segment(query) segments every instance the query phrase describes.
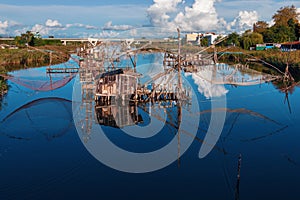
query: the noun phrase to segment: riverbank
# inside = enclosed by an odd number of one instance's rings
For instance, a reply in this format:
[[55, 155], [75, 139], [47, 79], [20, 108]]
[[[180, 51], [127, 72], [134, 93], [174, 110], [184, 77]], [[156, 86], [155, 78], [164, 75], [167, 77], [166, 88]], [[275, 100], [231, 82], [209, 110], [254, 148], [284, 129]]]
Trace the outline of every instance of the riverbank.
[[[4, 74], [8, 72], [24, 69], [38, 67], [58, 64], [62, 63], [67, 62], [70, 57], [70, 54], [75, 52], [78, 45], [69, 45], [65, 46], [61, 45], [44, 45], [46, 46], [34, 47], [23, 48], [17, 49], [0, 49], [0, 74]], [[7, 93], [8, 89], [7, 81], [0, 76], [0, 101], [3, 96]], [[1, 110], [1, 105], [0, 108]]]
[[[225, 53], [225, 54], [220, 53], [218, 57], [220, 62], [231, 63], [248, 63], [261, 64], [269, 68], [271, 67], [266, 64], [267, 63], [271, 64], [272, 65], [284, 72], [288, 62], [289, 65], [291, 70], [294, 70], [299, 71], [300, 69], [300, 51], [284, 52], [283, 52], [279, 49], [273, 49], [262, 51], [257, 51], [253, 50], [253, 51], [244, 50], [240, 48], [231, 48], [226, 51], [229, 52], [236, 52], [232, 54], [228, 53], [230, 54]], [[218, 47], [217, 52], [223, 52], [225, 48], [222, 48]]]
[[47, 46], [36, 47], [32, 47], [16, 49], [0, 49], [0, 73], [5, 73], [11, 71], [29, 68], [34, 67], [46, 66], [52, 64], [57, 64], [65, 62], [69, 59], [71, 53], [76, 50], [77, 46], [71, 45], [66, 46], [60, 45], [45, 45]]
[[1, 102], [4, 95], [6, 94], [8, 90], [8, 86], [6, 80], [4, 80], [0, 75], [0, 111], [2, 107], [2, 102]]
[[[263, 65], [270, 69], [272, 69], [261, 61], [263, 61], [272, 65], [284, 72], [288, 61], [290, 68], [297, 70], [300, 70], [300, 51], [284, 52], [279, 49], [272, 49], [261, 51], [252, 50], [252, 51], [236, 47], [223, 47], [217, 46], [215, 51], [219, 53], [218, 54], [219, 62], [230, 64], [243, 63], [241, 64], [247, 63], [251, 63], [257, 67], [255, 68], [260, 68], [259, 66], [263, 67]], [[202, 47], [193, 45], [189, 45], [181, 44], [181, 54], [193, 54], [204, 51], [203, 53], [207, 53], [211, 54], [215, 53], [213, 48]], [[178, 44], [173, 42], [167, 43], [159, 43], [155, 42], [150, 45], [146, 47], [154, 47], [168, 50], [176, 53], [178, 48]]]

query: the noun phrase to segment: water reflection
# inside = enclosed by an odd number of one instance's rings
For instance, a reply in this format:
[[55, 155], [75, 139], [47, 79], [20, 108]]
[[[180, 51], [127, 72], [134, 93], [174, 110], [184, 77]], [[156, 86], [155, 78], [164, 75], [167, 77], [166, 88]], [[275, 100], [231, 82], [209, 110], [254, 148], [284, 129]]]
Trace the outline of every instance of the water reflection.
[[108, 126], [117, 128], [121, 128], [126, 126], [130, 126], [143, 122], [143, 120], [142, 116], [138, 113], [138, 109], [136, 104], [132, 103], [128, 105], [122, 105], [118, 104], [112, 105], [103, 105], [99, 104], [95, 107], [96, 115], [97, 120], [100, 125]]
[[198, 67], [198, 72], [194, 74], [201, 79], [205, 80], [213, 85], [224, 85], [229, 84], [227, 85], [244, 86], [248, 86], [260, 84], [267, 82], [270, 82], [278, 79], [280, 77], [278, 76], [272, 75], [257, 71], [252, 69], [247, 65], [238, 64], [230, 66], [230, 65], [220, 63], [215, 65], [201, 66]]
[[[72, 112], [72, 103], [70, 100], [59, 98], [42, 98], [30, 102], [23, 105], [15, 110], [9, 114], [1, 121], [0, 125], [1, 133], [6, 136], [13, 139], [26, 140], [30, 140], [44, 136], [47, 140], [51, 140], [63, 136], [67, 132], [68, 132], [73, 123]], [[17, 122], [18, 126], [15, 125]]]
[[[92, 180], [96, 186], [87, 195], [92, 198], [100, 195], [108, 198], [115, 194], [108, 189], [117, 188], [122, 194], [133, 195], [129, 191], [134, 187], [138, 188], [138, 194], [144, 197], [149, 187], [156, 191], [164, 188], [161, 192], [165, 195], [173, 194], [171, 198], [194, 198], [195, 194], [187, 192], [193, 190], [201, 192], [204, 199], [230, 199], [247, 196], [252, 200], [258, 194], [265, 198], [271, 197], [275, 198], [279, 193], [283, 193], [292, 198], [299, 182], [298, 135], [298, 115], [282, 115], [281, 111], [283, 104], [278, 104], [276, 100], [282, 98], [271, 84], [260, 83], [261, 87], [244, 87], [233, 88], [221, 85], [217, 85], [208, 80], [214, 72], [197, 72], [198, 76], [193, 74], [186, 77], [192, 84], [193, 88], [199, 89], [198, 98], [201, 107], [200, 111], [187, 112], [194, 107], [171, 102], [147, 102], [143, 104], [133, 102], [125, 104], [108, 104], [96, 105], [94, 97], [94, 91], [93, 76], [89, 76], [92, 71], [86, 71], [87, 76], [83, 76], [79, 99], [74, 99], [73, 105], [78, 106], [78, 114], [82, 115], [80, 125], [83, 131], [79, 133], [79, 138], [85, 138], [85, 143], [96, 146], [99, 133], [92, 132], [93, 128], [100, 127], [106, 131], [106, 136], [122, 148], [134, 152], [146, 152], [155, 150], [175, 139], [177, 148], [172, 149], [172, 153], [179, 159], [172, 165], [154, 173], [139, 176], [114, 171], [96, 162], [94, 158], [87, 154], [76, 134], [71, 137], [63, 137], [73, 124], [71, 102], [65, 99], [55, 98], [44, 98], [35, 100], [24, 105], [5, 116], [0, 125], [2, 140], [0, 147], [0, 154], [5, 152], [11, 160], [26, 160], [15, 163], [7, 161], [2, 163], [2, 168], [4, 176], [2, 186], [8, 185], [11, 190], [5, 193], [12, 193], [15, 189], [17, 179], [10, 176], [17, 173], [19, 180], [31, 180], [35, 175], [36, 190], [41, 191], [41, 196], [50, 189], [55, 192], [69, 190], [75, 197], [74, 188], [67, 188], [71, 185], [77, 188], [90, 189], [91, 184], [83, 184], [79, 180]], [[208, 143], [205, 139], [212, 114], [217, 112], [226, 112], [225, 125], [221, 136], [216, 144]], [[120, 131], [134, 126], [145, 127], [152, 131], [157, 125], [160, 133], [147, 139], [136, 137]], [[228, 95], [228, 108], [211, 109], [209, 100], [213, 97], [220, 97]], [[213, 150], [206, 159], [199, 160], [197, 154], [202, 145], [212, 146]], [[41, 179], [38, 175], [48, 180], [65, 174], [70, 173], [66, 184], [66, 180], [53, 182], [44, 181], [45, 190], [40, 187]], [[297, 113], [299, 107], [296, 103], [298, 86], [296, 83], [292, 94], [291, 108], [294, 108], [293, 113]], [[46, 142], [42, 143], [43, 149], [38, 145], [32, 146], [20, 141], [35, 140], [55, 140], [50, 143]], [[181, 158], [183, 151], [182, 146], [187, 137], [194, 141], [187, 152]], [[77, 167], [74, 173], [74, 161], [78, 161], [79, 154], [83, 157], [85, 166]], [[162, 72], [160, 67], [157, 71], [152, 68], [153, 72], [150, 77], [146, 77], [140, 82], [145, 82], [158, 73]], [[194, 133], [191, 129], [197, 126], [192, 119], [196, 116], [200, 116], [199, 126]], [[15, 154], [6, 151], [8, 142], [13, 142]], [[30, 157], [37, 148], [41, 152], [41, 157]], [[181, 119], [188, 119], [187, 126], [180, 127]], [[130, 179], [139, 184], [121, 185]], [[31, 168], [33, 164], [41, 168], [41, 172]], [[22, 164], [27, 165], [21, 172], [17, 167]], [[45, 166], [40, 165], [40, 158], [44, 156]], [[147, 137], [147, 133], [140, 131], [135, 133]], [[250, 93], [252, 98], [247, 99], [241, 97]], [[239, 164], [239, 156], [242, 152], [243, 163]], [[156, 125], [153, 129], [148, 128], [152, 121]], [[241, 170], [240, 181], [237, 177], [239, 166]], [[177, 184], [189, 181], [189, 186]], [[106, 188], [97, 194], [98, 187]], [[186, 114], [179, 118], [180, 110]], [[58, 163], [56, 158], [63, 153]], [[45, 91], [44, 96], [52, 94]], [[24, 178], [24, 174], [28, 174], [29, 178]], [[244, 78], [251, 75], [244, 73]], [[44, 75], [45, 69], [39, 73]], [[12, 170], [8, 170], [13, 166], [17, 166]], [[151, 191], [149, 197], [154, 198]], [[56, 163], [55, 168], [49, 167]], [[14, 196], [20, 197], [15, 191]], [[138, 65], [138, 71], [143, 68]], [[148, 187], [144, 190], [141, 185]], [[175, 191], [178, 186], [181, 190]], [[260, 193], [262, 187], [265, 191]], [[241, 73], [236, 70], [235, 74]], [[48, 172], [53, 170], [53, 174]]]
[[4, 96], [7, 93], [8, 89], [7, 81], [3, 79], [3, 78], [0, 74], [0, 111], [2, 107], [2, 102], [3, 104], [2, 100]]
[[[150, 101], [143, 102], [123, 100], [115, 97], [108, 101], [95, 101], [94, 90], [94, 85], [90, 82], [86, 82], [85, 76], [81, 76], [81, 96], [75, 106], [80, 107], [80, 112], [81, 117], [79, 122], [84, 134], [84, 141], [87, 142], [91, 137], [91, 131], [95, 125], [107, 126], [111, 128], [126, 129], [126, 127], [139, 126], [143, 127], [147, 126], [153, 122], [153, 117], [157, 121], [166, 122], [168, 126], [177, 129], [180, 127], [181, 116], [180, 111], [182, 105], [186, 110], [190, 105], [185, 102], [181, 102], [181, 105], [178, 101], [161, 99], [157, 98]], [[142, 138], [143, 133], [139, 133]], [[156, 132], [153, 128], [152, 131]], [[80, 106], [77, 103], [80, 102]]]
[[[76, 75], [73, 71], [65, 73], [60, 73], [65, 71], [59, 71], [62, 70], [75, 69], [74, 67], [78, 68], [78, 65], [72, 57], [68, 62], [62, 64], [56, 65], [50, 67], [46, 67], [36, 68], [28, 70], [23, 70], [12, 72], [8, 74], [0, 74], [1, 79], [8, 80], [13, 83], [31, 90], [45, 92], [55, 90], [63, 87], [69, 83]], [[47, 73], [47, 75], [45, 78], [46, 71], [48, 72], [50, 69], [55, 71], [59, 73]]]
[[[146, 101], [143, 106], [143, 104], [133, 102], [124, 104], [120, 103], [103, 102], [97, 105], [93, 105], [93, 89], [99, 87], [96, 78], [96, 74], [101, 74], [97, 66], [107, 65], [108, 66], [114, 65], [115, 59], [111, 60], [106, 60], [117, 55], [113, 54], [107, 58], [100, 53], [104, 50], [98, 50], [90, 54], [85, 61], [81, 62], [80, 80], [82, 84], [82, 94], [90, 93], [90, 100], [84, 99], [82, 107], [86, 107], [87, 118], [93, 118], [90, 113], [95, 106], [95, 111], [96, 120], [99, 124], [116, 128], [120, 128], [139, 124], [145, 121], [144, 117], [139, 113], [150, 108], [154, 108], [156, 104], [148, 105]], [[187, 76], [191, 76], [195, 83], [198, 87], [198, 91], [207, 99], [218, 98], [226, 96], [230, 91], [224, 85], [245, 86], [251, 86], [273, 81], [278, 79], [278, 76], [262, 73], [249, 68], [249, 66], [239, 64], [232, 66], [224, 64], [197, 66], [197, 72], [190, 73], [186, 73]], [[162, 64], [164, 58], [161, 53], [146, 55], [137, 55], [137, 60], [135, 60], [136, 70], [142, 74], [136, 82], [148, 88], [147, 84], [151, 82], [155, 85], [151, 90], [162, 88], [168, 88], [167, 90], [173, 90], [177, 83], [178, 79], [177, 73], [164, 68]], [[263, 131], [256, 131], [256, 136], [250, 136], [253, 138], [247, 140], [253, 140], [265, 137], [263, 132], [273, 136], [274, 132], [284, 130], [285, 127], [267, 117], [249, 110], [243, 109], [233, 109], [219, 108], [219, 111], [213, 110], [209, 110], [197, 113], [204, 116], [200, 123], [202, 126], [199, 130], [206, 133], [210, 122], [212, 113], [217, 112], [226, 112], [227, 115], [226, 120], [231, 116], [233, 123], [232, 125], [227, 120], [225, 126], [229, 126], [227, 136], [231, 133], [234, 128], [236, 122], [245, 116], [266, 120], [262, 123], [268, 122], [271, 126], [275, 126], [273, 130], [268, 131], [262, 128]], [[108, 81], [105, 81], [105, 91], [116, 91], [121, 94], [123, 93], [122, 87], [118, 88], [118, 84], [111, 83], [117, 78], [108, 77]], [[119, 67], [127, 66], [125, 58], [118, 62]], [[89, 131], [92, 125], [89, 121], [85, 126]], [[176, 106], [177, 102], [167, 103], [172, 106]], [[134, 88], [139, 87], [136, 85], [129, 84]], [[91, 89], [89, 92], [86, 92], [87, 87]], [[96, 59], [93, 59], [94, 54], [97, 54]], [[97, 88], [96, 93], [101, 93]], [[110, 72], [108, 74], [116, 75]], [[102, 75], [106, 75], [107, 73], [102, 73]], [[128, 57], [127, 61], [131, 61]], [[142, 63], [138, 62], [142, 59]], [[173, 117], [166, 114], [171, 118]]]
[[273, 81], [274, 86], [282, 93], [284, 93], [284, 104], [287, 104], [288, 108], [290, 113], [292, 113], [292, 108], [290, 103], [289, 96], [293, 94], [295, 92], [296, 88], [300, 86], [300, 71], [295, 69], [294, 69], [290, 75], [294, 78], [287, 80], [284, 79], [284, 78]]
[[[164, 123], [173, 128], [178, 129], [180, 125], [173, 122], [180, 122], [178, 114], [181, 104], [179, 104], [175, 101], [158, 101], [154, 103], [149, 102], [141, 103], [130, 102], [125, 103], [111, 102], [94, 102], [93, 84], [90, 82], [82, 81], [82, 97], [81, 112], [86, 114], [81, 126], [85, 127], [84, 136], [86, 143], [91, 137], [90, 132], [94, 123], [113, 128], [123, 128], [137, 125], [144, 126], [153, 118]], [[229, 108], [220, 108], [216, 109], [210, 109], [194, 113], [188, 117], [201, 116], [197, 133], [190, 132], [189, 129], [184, 130], [180, 130], [183, 135], [190, 137], [202, 144], [215, 147], [212, 148], [226, 154], [226, 150], [213, 144], [205, 142], [203, 133], [206, 134], [208, 130], [211, 119], [212, 113], [225, 112], [226, 114], [225, 123], [221, 137], [223, 142], [234, 140], [240, 142], [252, 142], [266, 138], [282, 132], [287, 128], [287, 126], [276, 121], [267, 116], [248, 109], [242, 108], [233, 109]], [[224, 85], [217, 85], [210, 82], [205, 79], [201, 78], [201, 76], [211, 77], [213, 74], [210, 70], [197, 72], [202, 75], [200, 76], [193, 74], [191, 75], [197, 85], [200, 92], [207, 98], [218, 97], [226, 95], [229, 92]], [[236, 71], [235, 73], [242, 73], [244, 77], [255, 77], [252, 72], [251, 76], [245, 72]], [[241, 134], [245, 132], [249, 133], [249, 127], [252, 127], [251, 134]], [[167, 120], [160, 114], [165, 113]], [[262, 75], [258, 73], [257, 77], [260, 77], [260, 82]], [[177, 115], [174, 111], [175, 107], [177, 110]], [[195, 124], [190, 124], [191, 126], [195, 126]], [[247, 123], [246, 128], [244, 125]]]

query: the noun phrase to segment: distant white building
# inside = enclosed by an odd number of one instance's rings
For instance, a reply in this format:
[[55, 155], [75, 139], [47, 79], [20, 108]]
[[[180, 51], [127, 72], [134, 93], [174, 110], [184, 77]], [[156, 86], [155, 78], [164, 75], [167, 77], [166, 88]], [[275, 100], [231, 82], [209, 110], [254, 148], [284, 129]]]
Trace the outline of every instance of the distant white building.
[[42, 38], [41, 34], [37, 31], [38, 32], [31, 31], [31, 32], [34, 36], [36, 38], [41, 39]]
[[186, 43], [189, 44], [200, 45], [201, 43], [201, 39], [203, 38], [207, 38], [208, 40], [208, 44], [209, 46], [213, 44], [216, 40], [218, 37], [223, 36], [215, 33], [210, 32], [212, 33], [194, 33], [186, 34]]
[[201, 38], [203, 34], [199, 33], [189, 33], [191, 34], [186, 34], [186, 43], [189, 44], [200, 45]]
[[220, 35], [221, 37], [221, 35], [214, 33], [207, 33], [203, 35], [205, 36], [204, 37], [208, 38], [208, 44], [209, 46], [213, 44]]
[[0, 49], [18, 49], [18, 47], [14, 45], [2, 44], [0, 44]]

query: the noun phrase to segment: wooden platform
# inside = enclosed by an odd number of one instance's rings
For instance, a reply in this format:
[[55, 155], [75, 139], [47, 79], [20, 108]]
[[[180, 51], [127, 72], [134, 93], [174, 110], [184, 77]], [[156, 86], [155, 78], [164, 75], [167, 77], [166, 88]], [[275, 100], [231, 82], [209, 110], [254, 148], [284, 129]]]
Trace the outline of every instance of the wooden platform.
[[46, 70], [46, 73], [77, 73], [79, 72], [79, 68], [52, 68], [48, 67]]

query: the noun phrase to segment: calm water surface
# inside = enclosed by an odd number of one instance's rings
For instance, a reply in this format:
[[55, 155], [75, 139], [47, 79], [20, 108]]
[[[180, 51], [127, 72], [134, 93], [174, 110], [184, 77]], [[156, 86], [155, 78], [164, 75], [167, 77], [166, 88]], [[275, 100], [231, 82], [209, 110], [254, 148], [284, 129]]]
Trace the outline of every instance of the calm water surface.
[[[81, 199], [85, 198], [94, 199], [223, 199], [300, 199], [299, 187], [300, 181], [300, 147], [299, 143], [300, 117], [300, 89], [296, 87], [293, 93], [289, 95], [291, 112], [285, 99], [285, 94], [280, 92], [270, 83], [244, 87], [237, 87], [226, 85], [216, 89], [227, 99], [226, 119], [223, 131], [214, 148], [205, 158], [199, 159], [198, 154], [210, 120], [211, 112], [202, 112], [198, 133], [193, 133], [199, 140], [195, 139], [189, 148], [179, 160], [160, 170], [148, 173], [136, 174], [121, 172], [110, 168], [98, 161], [85, 147], [83, 135], [77, 133], [72, 112], [72, 105], [79, 103], [72, 101], [73, 84], [80, 79], [77, 77], [63, 87], [52, 91], [39, 92], [9, 81], [10, 88], [8, 93], [3, 100], [3, 106], [0, 112], [0, 174], [1, 178], [0, 187], [0, 199]], [[176, 137], [173, 128], [164, 127], [159, 134], [146, 142], [142, 139], [138, 139], [125, 136], [120, 129], [102, 125], [108, 136], [115, 143], [130, 151], [139, 152], [153, 151], [163, 146]], [[185, 76], [196, 92], [201, 111], [211, 110], [211, 97], [205, 93], [205, 88], [191, 75]], [[39, 68], [19, 71], [11, 73], [15, 76], [42, 81], [49, 80], [44, 68]], [[239, 189], [239, 195], [236, 194], [238, 163], [238, 156], [242, 155]], [[145, 125], [150, 119], [149, 115], [139, 107]], [[100, 126], [99, 122], [93, 113], [92, 118], [92, 126]], [[87, 143], [93, 141], [94, 135], [88, 135]], [[60, 80], [63, 75], [58, 75], [51, 78]], [[174, 112], [171, 107], [168, 111]]]

